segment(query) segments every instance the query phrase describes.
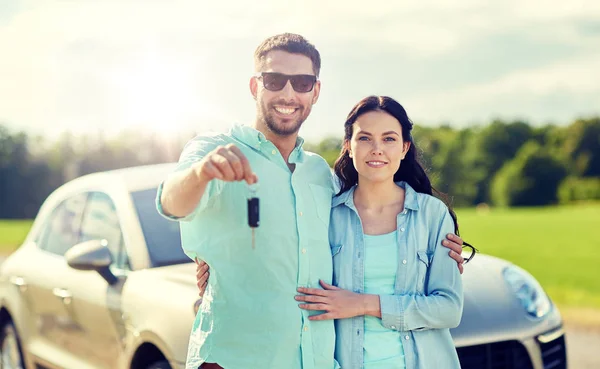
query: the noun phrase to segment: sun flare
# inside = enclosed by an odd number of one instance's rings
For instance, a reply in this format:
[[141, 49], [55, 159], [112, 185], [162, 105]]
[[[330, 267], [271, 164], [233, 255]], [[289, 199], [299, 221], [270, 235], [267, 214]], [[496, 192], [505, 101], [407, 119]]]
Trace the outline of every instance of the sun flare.
[[131, 63], [116, 74], [116, 91], [119, 97], [121, 129], [137, 128], [146, 129], [163, 133], [174, 133], [184, 128], [184, 126], [201, 107], [193, 76], [195, 71], [185, 63], [154, 55], [150, 55]]

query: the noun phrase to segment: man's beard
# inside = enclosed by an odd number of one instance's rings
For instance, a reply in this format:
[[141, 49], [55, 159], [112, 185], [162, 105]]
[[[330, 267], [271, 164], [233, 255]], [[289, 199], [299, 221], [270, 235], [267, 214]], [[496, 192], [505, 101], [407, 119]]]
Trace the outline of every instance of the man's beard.
[[[276, 118], [272, 112], [273, 108], [272, 106], [265, 106], [261, 104], [260, 115], [266, 126], [269, 130], [279, 136], [289, 136], [297, 133], [310, 112], [310, 106], [308, 109], [304, 107], [299, 107], [299, 111], [300, 115], [296, 120], [292, 122], [280, 123], [276, 122], [281, 118]], [[283, 105], [282, 103], [277, 105]]]

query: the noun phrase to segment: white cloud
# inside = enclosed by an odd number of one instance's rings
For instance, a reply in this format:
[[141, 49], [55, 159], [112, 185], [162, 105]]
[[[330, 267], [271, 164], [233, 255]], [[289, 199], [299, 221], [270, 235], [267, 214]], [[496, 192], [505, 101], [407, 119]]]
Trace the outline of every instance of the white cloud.
[[551, 4], [544, 0], [531, 0], [525, 1], [513, 0], [505, 3], [515, 10], [515, 14], [521, 19], [529, 21], [535, 20], [552, 21], [567, 19], [594, 17], [600, 15], [600, 5], [597, 1], [585, 0], [573, 0], [551, 3]]
[[597, 103], [581, 111], [579, 106], [566, 114], [572, 116], [556, 116], [555, 106], [546, 106], [546, 112], [538, 112], [538, 119], [546, 121], [558, 119], [569, 119], [579, 114], [587, 114], [591, 113], [600, 106], [600, 75], [592, 73], [600, 63], [600, 52], [589, 56], [565, 60], [543, 68], [535, 68], [524, 70], [519, 70], [487, 83], [470, 85], [454, 90], [410, 98], [406, 102], [418, 115], [423, 116], [426, 110], [436, 110], [437, 114], [432, 115], [429, 119], [438, 120], [448, 120], [455, 116], [469, 117], [469, 121], [481, 121], [495, 116], [528, 118], [528, 112], [522, 107], [531, 107], [556, 95], [565, 96], [588, 96]]
[[[545, 45], [568, 46], [574, 55], [564, 55], [524, 70], [515, 67], [483, 82], [474, 83], [465, 76], [458, 86], [421, 96], [410, 96], [409, 102], [423, 119], [434, 121], [448, 118], [458, 121], [506, 108], [493, 103], [497, 99], [514, 102], [515, 112], [534, 117], [545, 117], [539, 102], [533, 101], [528, 105], [518, 104], [519, 99], [544, 99], [559, 91], [570, 93], [575, 102], [561, 107], [563, 116], [576, 115], [581, 109], [577, 101], [597, 101], [589, 96], [598, 96], [598, 79], [591, 74], [600, 63], [594, 49], [600, 40], [599, 34], [581, 34], [579, 24], [600, 20], [600, 2], [577, 0], [557, 4], [538, 0], [522, 2], [517, 0], [485, 2], [466, 0], [412, 2], [317, 0], [289, 3], [277, 1], [131, 1], [84, 1], [24, 2], [21, 11], [0, 24], [0, 119], [22, 128], [47, 129], [50, 125], [58, 129], [84, 127], [113, 127], [149, 124], [159, 126], [167, 118], [193, 127], [200, 121], [209, 126], [253, 116], [253, 104], [247, 93], [246, 79], [252, 63], [251, 55], [257, 43], [271, 34], [288, 31], [304, 34], [327, 55], [325, 76], [334, 81], [347, 81], [349, 67], [368, 73], [369, 68], [358, 64], [369, 57], [372, 50], [388, 50], [389, 62], [372, 61], [376, 66], [391, 65], [404, 58], [412, 58], [413, 62], [439, 67], [441, 60], [479, 51], [474, 45], [498, 41], [498, 48], [510, 48], [510, 38], [494, 37], [508, 34]], [[329, 107], [317, 106], [313, 115], [322, 121], [330, 121], [351, 107], [336, 105], [376, 91], [364, 83], [357, 92], [328, 86], [322, 99]], [[315, 125], [308, 130], [314, 137], [330, 128]], [[537, 51], [533, 49], [505, 57], [527, 58]], [[393, 90], [393, 82], [377, 81], [378, 89]], [[483, 70], [507, 61], [491, 60], [489, 65], [480, 65]], [[425, 73], [422, 78], [425, 85], [436, 85]], [[340, 55], [349, 56], [346, 60], [335, 59]]]

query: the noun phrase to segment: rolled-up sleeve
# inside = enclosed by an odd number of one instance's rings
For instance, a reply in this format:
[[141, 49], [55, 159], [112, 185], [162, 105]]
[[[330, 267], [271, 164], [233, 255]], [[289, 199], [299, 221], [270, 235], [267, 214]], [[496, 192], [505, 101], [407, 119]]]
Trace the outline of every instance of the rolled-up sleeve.
[[438, 232], [429, 238], [435, 241], [435, 245], [431, 245], [434, 251], [428, 271], [429, 276], [424, 295], [380, 295], [380, 305], [383, 325], [387, 328], [399, 331], [404, 331], [449, 328], [453, 328], [459, 325], [461, 319], [464, 301], [462, 279], [456, 263], [448, 254], [448, 249], [444, 248], [441, 243], [448, 233], [454, 233], [454, 226], [453, 221], [446, 207], [445, 212], [437, 230], [431, 232]]
[[[218, 146], [228, 144], [220, 136], [211, 136], [207, 137], [201, 136], [197, 136], [186, 144], [183, 150], [174, 173], [190, 168], [195, 163], [203, 159], [207, 154]], [[162, 207], [161, 198], [164, 185], [164, 181], [158, 186], [156, 197], [156, 206], [158, 213], [169, 220], [180, 221], [189, 221], [193, 219], [195, 215], [209, 207], [213, 199], [217, 197], [221, 192], [224, 184], [221, 180], [214, 179], [209, 182], [201, 199], [194, 211], [184, 217], [178, 217], [167, 214]]]

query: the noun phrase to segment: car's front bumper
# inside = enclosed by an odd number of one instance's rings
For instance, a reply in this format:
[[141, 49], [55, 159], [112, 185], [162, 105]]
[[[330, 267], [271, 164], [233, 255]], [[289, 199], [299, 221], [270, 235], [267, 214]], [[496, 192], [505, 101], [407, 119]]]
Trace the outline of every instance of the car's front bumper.
[[495, 342], [478, 345], [459, 347], [457, 349], [461, 364], [462, 369], [478, 369], [482, 368], [499, 369], [567, 369], [565, 334], [562, 326], [557, 328], [534, 337], [520, 340], [514, 340]]

